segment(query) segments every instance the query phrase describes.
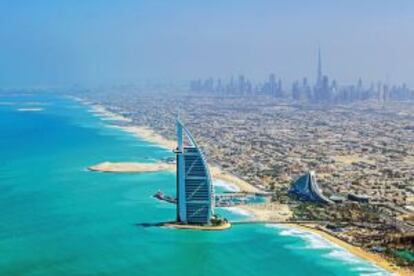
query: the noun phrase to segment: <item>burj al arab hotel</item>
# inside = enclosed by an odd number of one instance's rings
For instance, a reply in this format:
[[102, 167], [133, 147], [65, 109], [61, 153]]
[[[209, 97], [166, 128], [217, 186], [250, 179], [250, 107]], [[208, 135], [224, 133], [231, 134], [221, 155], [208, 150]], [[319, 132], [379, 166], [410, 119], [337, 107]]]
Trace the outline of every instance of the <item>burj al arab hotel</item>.
[[177, 138], [177, 147], [175, 151], [176, 155], [177, 177], [176, 181], [177, 193], [177, 222], [182, 224], [205, 225], [210, 224], [213, 217], [214, 207], [214, 191], [208, 166], [203, 153], [186, 127], [178, 119], [176, 124]]

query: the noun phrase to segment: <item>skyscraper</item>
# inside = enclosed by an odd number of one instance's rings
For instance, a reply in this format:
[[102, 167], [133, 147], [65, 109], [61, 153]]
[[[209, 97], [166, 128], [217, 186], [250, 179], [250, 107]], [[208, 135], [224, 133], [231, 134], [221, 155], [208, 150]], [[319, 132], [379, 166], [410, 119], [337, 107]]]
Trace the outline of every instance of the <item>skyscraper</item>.
[[[184, 224], [198, 224], [203, 225], [210, 224], [213, 215], [214, 197], [214, 193], [211, 179], [207, 163], [203, 154], [188, 129], [177, 119], [177, 139], [178, 145], [175, 151], [177, 158], [177, 221]], [[184, 146], [184, 137], [188, 139], [189, 146]]]
[[329, 80], [327, 76], [323, 75], [322, 68], [322, 63], [321, 50], [322, 49], [318, 48], [318, 57], [317, 74], [317, 78], [316, 83], [314, 87], [313, 100], [317, 102], [330, 102], [332, 98], [331, 92], [332, 92], [329, 85]]
[[322, 63], [321, 50], [319, 46], [318, 51], [318, 59], [317, 76], [317, 82], [316, 80], [317, 86], [320, 86], [322, 83], [323, 78], [322, 67]]

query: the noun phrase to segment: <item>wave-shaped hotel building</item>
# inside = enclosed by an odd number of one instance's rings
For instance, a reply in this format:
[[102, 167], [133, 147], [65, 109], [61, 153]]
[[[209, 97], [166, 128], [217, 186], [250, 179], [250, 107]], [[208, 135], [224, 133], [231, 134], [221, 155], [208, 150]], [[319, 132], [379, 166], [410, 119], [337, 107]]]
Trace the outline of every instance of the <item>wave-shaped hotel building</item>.
[[314, 171], [310, 171], [297, 179], [294, 183], [288, 193], [295, 195], [301, 200], [305, 201], [309, 201], [319, 203], [329, 204], [333, 203], [331, 200], [324, 196], [316, 180], [315, 173]]

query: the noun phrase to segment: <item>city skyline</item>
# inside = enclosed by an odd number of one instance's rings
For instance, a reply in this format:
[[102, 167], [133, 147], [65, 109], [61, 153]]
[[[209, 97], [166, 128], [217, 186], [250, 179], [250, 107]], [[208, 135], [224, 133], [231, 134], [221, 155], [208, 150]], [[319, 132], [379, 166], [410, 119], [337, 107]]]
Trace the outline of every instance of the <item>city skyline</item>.
[[155, 82], [171, 81], [182, 82], [201, 76], [238, 74], [243, 73], [257, 79], [271, 71], [283, 77], [282, 82], [291, 82], [314, 70], [315, 58], [314, 52], [319, 44], [323, 49], [325, 74], [336, 77], [339, 83], [354, 83], [360, 75], [368, 82], [380, 80], [392, 83], [404, 83], [414, 87], [413, 74], [414, 66], [409, 57], [414, 46], [414, 39], [411, 29], [414, 19], [412, 15], [414, 4], [409, 1], [349, 1], [339, 4], [320, 0], [309, 3], [299, 0], [282, 3], [270, 1], [211, 1], [207, 3], [197, 3], [193, 1], [181, 1], [174, 3], [155, 1], [148, 2], [122, 1], [116, 3], [91, 0], [79, 2], [42, 0], [32, 3], [1, 1], [0, 6], [0, 39], [4, 42], [0, 46], [0, 87], [25, 87], [46, 85], [63, 86], [78, 84], [88, 86], [111, 84], [138, 83], [148, 80]]
[[254, 96], [265, 95], [277, 98], [285, 98], [303, 102], [324, 103], [351, 103], [357, 101], [374, 99], [381, 103], [391, 100], [414, 100], [414, 90], [405, 83], [398, 84], [381, 81], [368, 83], [364, 83], [361, 76], [353, 84], [339, 84], [336, 78], [324, 73], [323, 66], [323, 57], [320, 46], [317, 52], [317, 58], [315, 78], [304, 77], [287, 84], [282, 81], [283, 77], [270, 73], [267, 80], [255, 81], [242, 74], [235, 78], [233, 76], [228, 79], [216, 78], [198, 79], [190, 82], [190, 91], [200, 93], [211, 93], [224, 96], [235, 95]]

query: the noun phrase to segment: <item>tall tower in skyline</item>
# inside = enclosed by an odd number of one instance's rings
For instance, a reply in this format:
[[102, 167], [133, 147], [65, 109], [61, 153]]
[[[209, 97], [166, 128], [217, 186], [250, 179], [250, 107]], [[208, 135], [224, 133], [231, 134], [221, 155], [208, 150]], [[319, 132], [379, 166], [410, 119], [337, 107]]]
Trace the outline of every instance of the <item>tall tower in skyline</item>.
[[322, 64], [321, 49], [319, 45], [318, 50], [318, 58], [317, 75], [317, 85], [320, 85], [322, 82], [323, 77], [322, 68]]

